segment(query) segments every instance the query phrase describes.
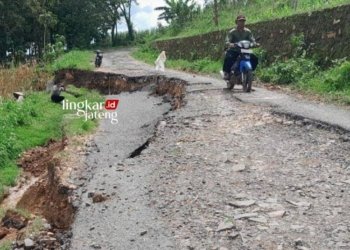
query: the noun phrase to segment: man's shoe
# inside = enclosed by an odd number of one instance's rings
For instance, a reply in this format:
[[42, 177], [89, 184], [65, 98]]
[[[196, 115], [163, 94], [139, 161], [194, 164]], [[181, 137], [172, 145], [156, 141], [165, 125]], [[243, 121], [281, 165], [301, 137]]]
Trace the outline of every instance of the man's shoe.
[[220, 73], [221, 77], [225, 80], [229, 80], [229, 74], [221, 70]]

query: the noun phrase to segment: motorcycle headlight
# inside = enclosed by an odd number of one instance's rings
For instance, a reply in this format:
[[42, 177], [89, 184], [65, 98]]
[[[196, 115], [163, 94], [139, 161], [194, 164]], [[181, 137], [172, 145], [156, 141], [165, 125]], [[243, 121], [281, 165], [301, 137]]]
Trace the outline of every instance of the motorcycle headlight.
[[242, 42], [242, 44], [244, 49], [249, 49], [250, 47], [250, 42], [249, 41], [246, 41]]

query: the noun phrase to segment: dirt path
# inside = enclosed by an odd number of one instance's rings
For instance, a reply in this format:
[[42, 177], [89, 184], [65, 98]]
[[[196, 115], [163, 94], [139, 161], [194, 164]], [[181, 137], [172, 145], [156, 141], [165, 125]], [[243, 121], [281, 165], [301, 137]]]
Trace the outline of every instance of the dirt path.
[[[297, 103], [293, 98], [259, 89], [250, 95], [221, 91], [225, 84], [219, 80], [168, 70], [165, 75], [186, 80], [188, 84], [184, 107], [163, 115], [171, 107], [161, 103], [161, 99], [148, 96], [147, 92], [138, 92], [116, 96], [121, 100], [117, 127], [103, 121], [86, 158], [87, 171], [81, 179], [88, 179], [80, 189], [82, 200], [73, 229], [72, 249], [291, 249], [350, 249], [350, 194], [350, 134], [344, 131], [350, 124], [350, 112], [329, 106], [319, 106], [309, 102]], [[151, 67], [131, 59], [128, 50], [106, 53], [101, 71], [120, 73], [128, 75], [149, 75], [156, 74]], [[90, 197], [99, 192], [109, 198], [101, 203], [93, 203]], [[153, 140], [138, 151], [134, 158], [127, 157], [153, 135]], [[337, 130], [325, 123], [328, 118], [341, 129]], [[293, 115], [282, 116], [282, 111]], [[305, 113], [305, 105], [311, 107]]]

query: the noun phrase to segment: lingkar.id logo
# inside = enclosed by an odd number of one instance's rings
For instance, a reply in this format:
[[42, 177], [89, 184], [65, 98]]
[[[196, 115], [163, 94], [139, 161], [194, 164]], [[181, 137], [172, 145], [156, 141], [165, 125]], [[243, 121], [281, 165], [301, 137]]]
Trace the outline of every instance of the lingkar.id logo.
[[89, 120], [100, 119], [108, 119], [110, 120], [112, 124], [118, 124], [117, 113], [117, 108], [119, 103], [119, 99], [110, 99], [103, 102], [96, 102], [90, 103], [86, 100], [81, 102], [71, 102], [67, 100], [63, 100], [62, 104], [63, 106], [63, 110], [72, 110], [76, 111], [76, 115], [79, 117], [83, 117], [85, 121]]

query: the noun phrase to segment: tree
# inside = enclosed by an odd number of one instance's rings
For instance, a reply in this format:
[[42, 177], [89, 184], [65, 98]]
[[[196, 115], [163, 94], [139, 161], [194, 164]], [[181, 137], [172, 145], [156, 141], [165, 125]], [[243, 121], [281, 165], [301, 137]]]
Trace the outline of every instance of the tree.
[[158, 11], [164, 11], [158, 16], [158, 20], [164, 20], [168, 23], [172, 23], [174, 22], [179, 25], [183, 25], [186, 21], [190, 20], [200, 7], [192, 0], [165, 0], [166, 6], [161, 6], [154, 9]]
[[214, 0], [214, 10], [213, 8], [214, 14], [214, 18], [213, 16], [215, 26], [218, 26], [219, 24], [219, 14], [218, 5], [218, 1], [216, 0]]
[[55, 34], [60, 34], [65, 36], [67, 41], [67, 45], [69, 49], [74, 48], [85, 48], [89, 47], [92, 40], [100, 41], [107, 36], [108, 26], [106, 18], [106, 12], [105, 5], [99, 0], [82, 0], [76, 1], [66, 0], [62, 0], [55, 5], [54, 12], [58, 18], [58, 22], [55, 29]]
[[52, 31], [55, 27], [57, 23], [57, 16], [53, 13], [53, 9], [54, 5], [59, 1], [57, 0], [26, 0], [25, 2], [27, 6], [26, 13], [26, 23], [29, 25], [26, 28], [29, 32], [26, 37], [28, 41], [26, 47], [34, 47], [34, 51], [41, 57], [43, 51], [45, 51], [48, 43], [52, 43], [52, 38], [53, 36]]
[[23, 50], [24, 45], [27, 41], [27, 34], [26, 29], [27, 25], [26, 18], [28, 13], [25, 11], [27, 6], [25, 0], [15, 0], [17, 1], [9, 0], [1, 0], [0, 5], [1, 9], [0, 16], [0, 60], [4, 60], [6, 57], [6, 52], [11, 52], [12, 56], [14, 56], [16, 51], [20, 49]]
[[117, 30], [118, 21], [120, 21], [121, 17], [121, 15], [119, 11], [120, 7], [120, 0], [108, 0], [110, 1], [106, 1], [107, 17], [106, 16], [109, 27], [110, 25], [111, 33], [111, 40], [112, 46], [115, 46], [117, 42], [117, 34], [118, 28]]
[[54, 16], [52, 12], [46, 11], [45, 12], [39, 15], [38, 20], [40, 24], [44, 26], [43, 38], [44, 50], [45, 52], [47, 42], [48, 28], [52, 28], [56, 25], [57, 21], [56, 17]]
[[131, 20], [131, 8], [133, 3], [138, 5], [137, 0], [121, 0], [120, 3], [120, 8], [122, 16], [125, 18], [125, 21], [127, 25], [129, 37], [130, 40], [133, 41], [135, 37], [134, 33], [133, 24]]

